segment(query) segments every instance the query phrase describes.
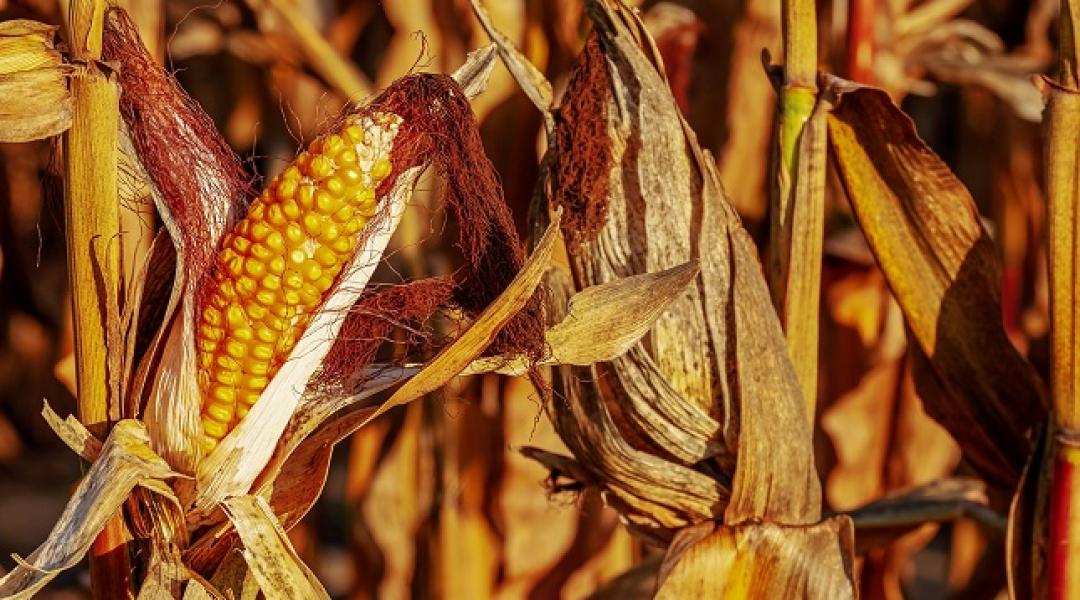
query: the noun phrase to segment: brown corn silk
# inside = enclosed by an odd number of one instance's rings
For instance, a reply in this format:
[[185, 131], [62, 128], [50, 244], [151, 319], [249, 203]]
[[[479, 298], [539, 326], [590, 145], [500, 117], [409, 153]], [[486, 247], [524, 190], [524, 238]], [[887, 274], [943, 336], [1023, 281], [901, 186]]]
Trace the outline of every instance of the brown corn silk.
[[168, 72], [163, 70], [146, 50], [134, 24], [124, 11], [115, 9], [108, 12], [103, 39], [103, 59], [120, 65], [116, 74], [122, 89], [120, 103], [121, 113], [131, 132], [135, 147], [181, 234], [176, 243], [182, 244], [189, 277], [197, 283], [211, 269], [216, 251], [213, 232], [222, 232], [231, 225], [237, 211], [251, 192], [251, 177], [244, 169], [240, 160], [217, 130], [212, 120]]
[[593, 33], [589, 38], [571, 73], [563, 103], [554, 111], [555, 125], [553, 145], [558, 156], [574, 156], [574, 160], [558, 160], [553, 176], [557, 182], [551, 201], [552, 205], [565, 207], [563, 226], [564, 235], [574, 245], [594, 239], [601, 229], [607, 216], [607, 203], [608, 179], [612, 164], [612, 151], [607, 139], [607, 109], [610, 98], [609, 82], [597, 35]]

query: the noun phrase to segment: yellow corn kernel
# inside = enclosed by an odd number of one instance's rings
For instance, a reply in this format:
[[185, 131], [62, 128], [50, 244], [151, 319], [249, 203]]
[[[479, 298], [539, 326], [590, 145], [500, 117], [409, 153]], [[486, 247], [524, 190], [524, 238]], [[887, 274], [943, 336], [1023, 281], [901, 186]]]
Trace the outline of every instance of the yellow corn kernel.
[[285, 249], [285, 238], [280, 232], [272, 232], [264, 242], [267, 249], [271, 252], [271, 256], [283, 253]]
[[210, 446], [211, 450], [216, 444], [216, 440], [220, 440], [228, 431], [228, 425], [215, 420], [207, 414], [204, 414], [202, 418], [203, 429], [205, 434], [210, 437], [215, 438], [214, 444]]
[[299, 185], [298, 179], [288, 178], [284, 178], [277, 187], [276, 194], [279, 197], [283, 199], [290, 199], [294, 197], [298, 189]]
[[289, 247], [296, 248], [303, 244], [307, 239], [302, 228], [297, 223], [290, 223], [285, 227], [284, 236]]
[[206, 412], [207, 416], [211, 417], [214, 421], [222, 423], [230, 423], [233, 417], [234, 407], [233, 403], [216, 402], [210, 404], [207, 408]]
[[310, 209], [313, 205], [314, 196], [317, 190], [316, 186], [309, 182], [300, 186], [296, 198], [297, 201], [300, 206], [306, 209]]
[[210, 453], [247, 413], [285, 361], [358, 245], [356, 235], [376, 212], [375, 186], [394, 171], [390, 158], [399, 119], [393, 115], [376, 118], [356, 115], [341, 130], [314, 142], [255, 199], [244, 218], [225, 237], [215, 263], [196, 331], [198, 379], [202, 396], [203, 449]]
[[391, 162], [386, 158], [379, 158], [372, 167], [371, 172], [372, 178], [378, 181], [384, 179], [392, 170]]
[[331, 250], [325, 246], [319, 246], [314, 251], [313, 258], [322, 268], [329, 268], [338, 263], [339, 260], [336, 254]]
[[236, 281], [235, 286], [238, 293], [244, 296], [249, 296], [255, 293], [258, 289], [258, 285], [255, 280], [245, 275], [241, 275]]
[[329, 244], [339, 237], [341, 230], [337, 224], [331, 222], [325, 224], [322, 229], [322, 230], [318, 236], [318, 240], [324, 244]]
[[344, 184], [338, 179], [332, 178], [327, 181], [327, 187], [329, 192], [320, 191], [315, 198], [315, 208], [321, 213], [325, 215], [332, 215], [344, 205], [344, 201], [339, 192], [335, 192], [330, 184], [336, 183], [338, 187], [344, 189]]
[[[259, 243], [253, 244], [249, 252], [250, 256], [254, 259], [260, 262], [265, 262], [273, 259], [274, 254], [268, 246], [263, 244], [270, 241], [268, 236], [264, 243]], [[275, 232], [271, 235], [277, 236], [279, 240], [281, 235]]]
[[306, 235], [313, 237], [319, 235], [322, 229], [323, 218], [315, 214], [309, 213], [303, 216], [302, 222]]
[[255, 331], [256, 338], [261, 342], [268, 343], [272, 343], [277, 340], [278, 334], [274, 329], [268, 326], [260, 326]]
[[348, 167], [356, 164], [358, 157], [354, 149], [347, 148], [337, 154], [336, 162], [343, 168], [343, 173], [351, 172], [356, 173], [355, 169], [349, 169]]
[[300, 217], [301, 212], [301, 208], [296, 201], [289, 199], [281, 203], [281, 209], [284, 216], [290, 222], [294, 221]]
[[243, 377], [241, 381], [241, 386], [247, 390], [261, 391], [268, 385], [269, 381], [267, 377], [263, 376], [248, 375]]
[[354, 240], [346, 236], [338, 238], [328, 245], [331, 249], [341, 255], [345, 255], [350, 254], [353, 250], [354, 244]]

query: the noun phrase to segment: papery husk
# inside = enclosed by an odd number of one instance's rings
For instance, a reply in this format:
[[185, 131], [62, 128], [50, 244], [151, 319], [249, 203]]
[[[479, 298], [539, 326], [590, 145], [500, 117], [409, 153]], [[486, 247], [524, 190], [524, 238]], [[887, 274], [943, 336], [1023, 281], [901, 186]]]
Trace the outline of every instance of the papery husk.
[[311, 571], [300, 559], [269, 505], [261, 498], [253, 496], [239, 496], [226, 499], [223, 503], [224, 510], [238, 533], [244, 548], [243, 555], [266, 600], [293, 600], [297, 597], [314, 600], [320, 598], [329, 600], [329, 595]]
[[[14, 599], [30, 598], [58, 574], [79, 562], [107, 521], [112, 518], [134, 488], [139, 485], [148, 485], [157, 490], [171, 495], [171, 490], [162, 482], [177, 475], [164, 460], [153, 452], [147, 432], [142, 423], [134, 420], [124, 420], [115, 424], [85, 476], [76, 489], [46, 541], [0, 580], [0, 597]], [[69, 432], [62, 435], [65, 440], [79, 440], [74, 447], [81, 452], [96, 452], [88, 431], [70, 421], [63, 422], [53, 415], [48, 419], [52, 423], [62, 423]]]
[[27, 142], [60, 134], [70, 127], [73, 107], [71, 94], [68, 88], [68, 78], [73, 69], [65, 63], [53, 43], [58, 27], [30, 20], [11, 20], [0, 22], [0, 142]]
[[994, 246], [983, 227], [969, 193], [946, 166], [915, 133], [913, 124], [882, 91], [827, 77], [825, 83], [834, 107], [829, 117], [829, 139], [848, 196], [861, 227], [903, 311], [914, 345], [916, 382], [928, 413], [944, 425], [960, 444], [968, 460], [991, 485], [1012, 490], [1031, 450], [1028, 431], [1045, 416], [1045, 390], [1033, 367], [1015, 351], [1001, 324], [1000, 271]]
[[659, 600], [708, 597], [727, 600], [793, 598], [826, 598], [831, 599], [856, 598], [852, 584], [853, 568], [851, 557], [854, 543], [851, 522], [845, 517], [836, 517], [813, 525], [784, 526], [767, 523], [750, 523], [734, 527], [705, 524], [681, 532], [669, 549], [660, 570], [658, 588], [655, 597]]
[[[586, 47], [577, 80], [572, 80], [556, 117], [556, 128], [574, 125], [565, 119], [583, 118], [590, 106], [604, 114], [603, 138], [575, 141], [574, 132], [549, 155], [554, 198], [558, 199], [567, 174], [560, 165], [596, 158], [597, 146], [610, 149], [607, 186], [584, 187], [572, 206], [585, 207], [595, 216], [583, 220], [571, 210], [568, 223], [589, 224], [590, 229], [570, 231], [570, 257], [577, 286], [584, 287], [697, 259], [702, 270], [693, 287], [662, 316], [646, 341], [623, 358], [576, 373], [563, 369], [555, 382], [570, 401], [552, 405], [557, 428], [583, 467], [623, 504], [637, 505], [629, 517], [663, 538], [684, 525], [724, 516], [734, 524], [749, 519], [772, 519], [786, 523], [816, 522], [821, 506], [803, 401], [753, 246], [723, 194], [711, 157], [702, 152], [680, 115], [658, 66], [659, 58], [636, 16], [620, 3], [590, 2], [587, 7], [598, 37]], [[685, 449], [655, 434], [659, 431], [693, 433], [712, 421], [709, 431], [692, 435], [706, 452], [688, 460]], [[721, 469], [719, 479], [690, 468], [698, 461], [712, 458]], [[601, 379], [612, 382], [602, 390], [581, 382]], [[657, 414], [670, 422], [658, 428]]]

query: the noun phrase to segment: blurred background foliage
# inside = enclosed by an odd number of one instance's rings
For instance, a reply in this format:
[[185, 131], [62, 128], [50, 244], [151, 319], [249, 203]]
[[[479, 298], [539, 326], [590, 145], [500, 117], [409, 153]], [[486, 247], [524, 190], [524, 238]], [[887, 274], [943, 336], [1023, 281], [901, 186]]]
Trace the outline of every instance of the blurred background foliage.
[[[290, 534], [299, 552], [336, 598], [580, 598], [595, 594], [627, 598], [629, 580], [608, 583], [635, 565], [655, 562], [661, 551], [633, 540], [596, 494], [555, 487], [551, 474], [515, 451], [526, 444], [565, 453], [527, 380], [488, 375], [460, 379], [445, 391], [392, 413], [354, 435], [335, 456], [327, 487], [315, 510]], [[850, 79], [882, 86], [914, 117], [919, 132], [967, 184], [992, 232], [1003, 262], [1003, 318], [1014, 344], [1045, 373], [1047, 320], [1039, 118], [1043, 99], [1031, 79], [1050, 65], [1056, 3], [1042, 0], [818, 0], [822, 68]], [[340, 110], [349, 95], [362, 98], [412, 70], [450, 72], [472, 48], [488, 43], [466, 0], [126, 0], [147, 44], [207, 111], [252, 172], [271, 177]], [[26, 555], [46, 536], [79, 474], [78, 463], [38, 416], [44, 397], [62, 414], [73, 411], [71, 337], [58, 157], [56, 143], [0, 144], [0, 569], [11, 568], [10, 552]], [[829, 173], [816, 454], [828, 510], [850, 510], [887, 494], [954, 474], [971, 474], [951, 437], [925, 414], [910, 376], [903, 318], [855, 225], [835, 175]], [[665, 60], [673, 93], [701, 141], [716, 156], [723, 181], [748, 229], [760, 240], [766, 228], [775, 96], [762, 62], [780, 51], [780, 0], [686, 0], [640, 4]], [[860, 541], [858, 571], [863, 598], [992, 598], [1004, 588], [1004, 534], [964, 519]], [[541, 117], [500, 64], [487, 91], [474, 104], [486, 148], [498, 171], [522, 234], [542, 148]], [[579, 0], [487, 0], [494, 21], [560, 90], [589, 29]], [[402, 244], [381, 276], [388, 281], [449, 272], [458, 258], [440, 232], [449, 226], [439, 209], [438, 185], [431, 183], [417, 201], [431, 209], [417, 214], [398, 231]], [[65, 11], [63, 0], [0, 0], [0, 19], [30, 18], [60, 25]], [[85, 598], [85, 569], [60, 575], [43, 598]], [[329, 70], [312, 56], [329, 49], [349, 59], [343, 70]], [[1008, 499], [989, 499], [1000, 510]]]

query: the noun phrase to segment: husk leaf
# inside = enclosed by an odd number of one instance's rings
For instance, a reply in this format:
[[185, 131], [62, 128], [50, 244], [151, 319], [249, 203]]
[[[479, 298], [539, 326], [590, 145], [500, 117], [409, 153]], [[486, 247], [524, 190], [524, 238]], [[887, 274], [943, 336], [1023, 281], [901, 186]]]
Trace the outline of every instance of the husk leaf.
[[73, 566], [80, 561], [105, 523], [112, 518], [136, 485], [151, 480], [162, 481], [176, 476], [167, 463], [150, 449], [149, 438], [142, 423], [134, 420], [123, 420], [114, 425], [99, 454], [76, 489], [46, 541], [0, 580], [0, 598], [21, 599], [30, 598], [60, 572]]
[[244, 546], [243, 555], [263, 595], [269, 600], [293, 600], [298, 597], [312, 600], [323, 598], [329, 600], [329, 595], [315, 576], [300, 559], [269, 505], [261, 498], [253, 496], [236, 496], [223, 500], [223, 508], [236, 529]]
[[836, 517], [813, 525], [784, 526], [768, 523], [747, 524], [735, 527], [721, 526], [712, 531], [712, 524], [702, 524], [703, 531], [691, 529], [679, 534], [688, 540], [676, 539], [669, 549], [660, 570], [658, 590], [655, 596], [658, 600], [707, 597], [728, 600], [790, 598], [855, 598], [852, 557], [853, 537], [852, 525], [846, 517]]
[[0, 23], [0, 142], [26, 142], [57, 135], [70, 128], [72, 116], [72, 100], [67, 83], [71, 68], [64, 63], [59, 52], [55, 50], [53, 42], [58, 27], [30, 20], [11, 20]]

